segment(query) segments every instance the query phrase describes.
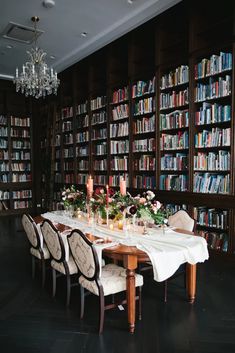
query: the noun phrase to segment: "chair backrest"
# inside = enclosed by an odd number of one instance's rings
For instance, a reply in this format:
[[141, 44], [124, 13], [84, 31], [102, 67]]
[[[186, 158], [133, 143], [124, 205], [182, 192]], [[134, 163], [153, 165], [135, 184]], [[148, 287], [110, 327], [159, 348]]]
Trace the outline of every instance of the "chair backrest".
[[66, 260], [66, 255], [64, 243], [59, 232], [55, 227], [51, 221], [47, 219], [45, 219], [41, 225], [41, 229], [44, 240], [46, 244], [51, 255], [56, 261], [61, 262]]
[[87, 279], [91, 281], [96, 280], [99, 276], [99, 266], [98, 257], [96, 251], [87, 237], [83, 233], [83, 232], [75, 228], [68, 237], [68, 241], [71, 253], [78, 268], [81, 274]]
[[42, 241], [36, 225], [36, 224], [33, 219], [29, 214], [23, 214], [22, 219], [22, 224], [27, 236], [30, 243], [34, 248], [39, 249], [42, 245]]
[[180, 210], [168, 218], [168, 223], [170, 226], [186, 230], [191, 231], [195, 231], [196, 223], [196, 221], [192, 218], [189, 215], [185, 210]]

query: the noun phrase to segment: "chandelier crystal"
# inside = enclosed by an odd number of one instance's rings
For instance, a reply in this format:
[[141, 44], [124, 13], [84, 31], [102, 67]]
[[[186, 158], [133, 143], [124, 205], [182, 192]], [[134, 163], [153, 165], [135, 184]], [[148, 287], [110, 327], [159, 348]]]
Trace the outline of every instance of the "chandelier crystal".
[[34, 23], [35, 35], [34, 41], [36, 46], [27, 52], [29, 59], [23, 66], [20, 75], [17, 67], [16, 70], [16, 75], [14, 79], [14, 83], [16, 84], [16, 91], [19, 92], [19, 91], [26, 96], [32, 96], [38, 99], [38, 98], [42, 97], [44, 98], [48, 95], [53, 94], [57, 94], [57, 90], [60, 83], [60, 81], [57, 77], [57, 72], [53, 72], [53, 68], [49, 68], [44, 60], [47, 54], [41, 49], [37, 47], [36, 42], [37, 35], [36, 34], [36, 23], [40, 20], [36, 16], [31, 19]]

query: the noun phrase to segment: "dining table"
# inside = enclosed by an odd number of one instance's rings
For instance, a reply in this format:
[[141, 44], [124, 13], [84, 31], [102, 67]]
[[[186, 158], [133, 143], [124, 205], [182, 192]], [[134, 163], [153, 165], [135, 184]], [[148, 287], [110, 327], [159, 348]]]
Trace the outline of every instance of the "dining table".
[[121, 261], [126, 271], [126, 276], [127, 288], [126, 293], [128, 324], [130, 333], [134, 333], [135, 329], [136, 307], [135, 273], [140, 263], [152, 262], [153, 268], [154, 279], [159, 282], [164, 281], [174, 274], [181, 264], [186, 263], [186, 280], [187, 300], [192, 304], [195, 302], [196, 294], [197, 263], [206, 261], [209, 256], [206, 242], [204, 238], [196, 235], [192, 232], [177, 228], [155, 229], [150, 228], [148, 234], [143, 234], [141, 226], [135, 226], [135, 230], [124, 231], [111, 229], [106, 225], [100, 225], [92, 223], [86, 216], [78, 218], [72, 218], [67, 216], [61, 211], [48, 212], [34, 218], [36, 223], [40, 223], [45, 219], [50, 219], [60, 232], [70, 229], [81, 229], [91, 241], [93, 241], [100, 257], [104, 255], [116, 261]]

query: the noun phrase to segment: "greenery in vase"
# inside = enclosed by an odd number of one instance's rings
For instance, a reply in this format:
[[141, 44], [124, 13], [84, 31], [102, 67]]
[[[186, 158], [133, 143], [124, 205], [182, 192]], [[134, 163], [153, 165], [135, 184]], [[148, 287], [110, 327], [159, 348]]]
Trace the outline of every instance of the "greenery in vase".
[[73, 185], [69, 188], [64, 188], [64, 190], [62, 192], [62, 199], [65, 209], [71, 206], [75, 207], [74, 208], [74, 210], [78, 210], [85, 211], [86, 209], [86, 195], [83, 191], [77, 190], [75, 186]]

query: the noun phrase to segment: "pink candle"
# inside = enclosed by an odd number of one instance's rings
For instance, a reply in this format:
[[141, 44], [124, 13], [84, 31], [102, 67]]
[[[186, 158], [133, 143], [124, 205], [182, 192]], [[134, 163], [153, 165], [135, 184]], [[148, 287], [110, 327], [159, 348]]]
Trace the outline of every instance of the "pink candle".
[[92, 197], [93, 191], [93, 178], [90, 176], [92, 175], [90, 175], [87, 182], [87, 193], [89, 198]]
[[121, 195], [125, 196], [126, 194], [126, 182], [123, 178], [122, 176], [120, 179], [120, 191]]
[[110, 186], [106, 185], [106, 206], [108, 209], [109, 199], [109, 187]]

